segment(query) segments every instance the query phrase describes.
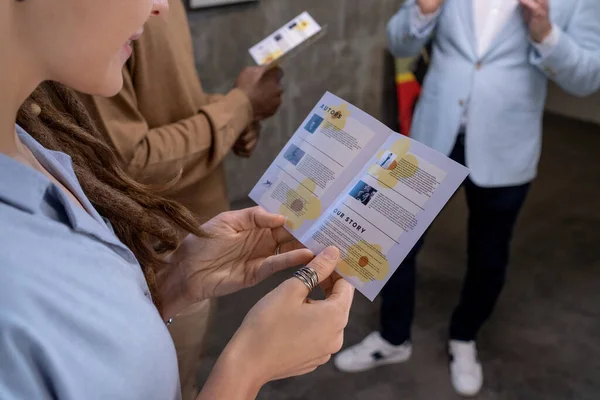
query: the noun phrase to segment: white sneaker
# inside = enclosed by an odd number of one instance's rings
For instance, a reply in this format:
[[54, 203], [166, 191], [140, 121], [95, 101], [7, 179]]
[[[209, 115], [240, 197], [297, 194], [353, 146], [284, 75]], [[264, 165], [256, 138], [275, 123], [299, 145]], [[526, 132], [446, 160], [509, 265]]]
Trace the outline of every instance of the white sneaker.
[[448, 348], [450, 359], [450, 372], [452, 384], [456, 392], [460, 395], [469, 397], [477, 395], [481, 389], [483, 384], [483, 376], [482, 367], [477, 358], [477, 351], [475, 341], [465, 342], [450, 340]]
[[339, 353], [334, 359], [334, 364], [339, 371], [348, 372], [362, 372], [379, 366], [404, 362], [410, 358], [412, 353], [412, 344], [408, 342], [398, 346], [394, 346], [381, 337], [380, 332], [372, 332], [361, 342]]

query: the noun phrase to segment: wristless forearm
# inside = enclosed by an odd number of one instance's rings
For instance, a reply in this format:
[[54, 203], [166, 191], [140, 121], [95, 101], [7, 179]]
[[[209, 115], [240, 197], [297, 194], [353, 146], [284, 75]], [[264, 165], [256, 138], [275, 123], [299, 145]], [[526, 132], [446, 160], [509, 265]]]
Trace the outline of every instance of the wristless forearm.
[[160, 311], [164, 320], [167, 321], [180, 313], [189, 306], [202, 299], [197, 300], [186, 297], [186, 287], [185, 278], [178, 265], [169, 258], [167, 266], [157, 273], [156, 279], [158, 300], [160, 304]]
[[208, 379], [196, 400], [253, 400], [257, 397], [262, 385], [261, 381], [255, 375], [256, 370], [250, 366], [251, 360], [244, 359], [228, 346], [220, 356]]

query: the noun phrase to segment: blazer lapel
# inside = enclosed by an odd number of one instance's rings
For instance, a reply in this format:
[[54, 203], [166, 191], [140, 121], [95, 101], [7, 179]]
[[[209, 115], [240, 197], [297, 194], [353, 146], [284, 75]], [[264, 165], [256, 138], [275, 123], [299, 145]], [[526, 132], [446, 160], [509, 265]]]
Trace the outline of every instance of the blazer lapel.
[[473, 0], [454, 0], [459, 3], [456, 9], [459, 15], [458, 18], [460, 25], [464, 27], [465, 36], [468, 44], [468, 49], [473, 59], [477, 59], [477, 43], [475, 30], [474, 15], [474, 5]]

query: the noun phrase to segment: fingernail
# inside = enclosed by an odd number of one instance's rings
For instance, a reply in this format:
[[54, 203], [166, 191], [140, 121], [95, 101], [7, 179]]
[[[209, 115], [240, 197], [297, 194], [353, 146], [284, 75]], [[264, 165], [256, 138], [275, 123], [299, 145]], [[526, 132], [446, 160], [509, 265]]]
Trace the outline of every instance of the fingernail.
[[332, 246], [328, 247], [322, 252], [322, 254], [324, 257], [335, 261], [339, 259], [339, 251], [336, 247]]

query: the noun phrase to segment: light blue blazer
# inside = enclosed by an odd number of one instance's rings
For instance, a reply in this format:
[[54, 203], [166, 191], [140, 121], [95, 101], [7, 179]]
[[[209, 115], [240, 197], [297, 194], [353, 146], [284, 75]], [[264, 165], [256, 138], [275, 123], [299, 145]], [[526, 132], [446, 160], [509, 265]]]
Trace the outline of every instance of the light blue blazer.
[[[477, 185], [485, 187], [513, 186], [532, 181], [536, 175], [541, 148], [541, 123], [549, 78], [568, 92], [580, 96], [589, 95], [600, 89], [600, 0], [550, 0], [552, 22], [559, 31], [559, 43], [544, 59], [530, 43], [528, 31], [519, 6], [482, 58], [477, 55], [472, 0], [446, 0], [435, 25], [432, 61], [413, 120], [411, 137], [445, 154], [449, 154], [454, 146], [465, 108], [468, 103], [466, 146], [467, 165], [471, 170], [471, 178]], [[387, 26], [391, 52], [398, 57], [410, 57], [418, 54], [434, 33], [430, 30], [419, 32], [414, 31], [412, 21], [416, 0], [407, 0]]]

